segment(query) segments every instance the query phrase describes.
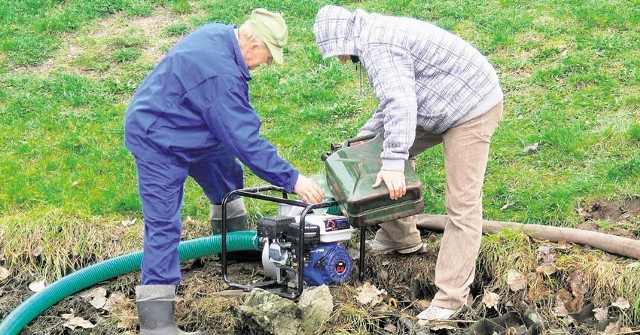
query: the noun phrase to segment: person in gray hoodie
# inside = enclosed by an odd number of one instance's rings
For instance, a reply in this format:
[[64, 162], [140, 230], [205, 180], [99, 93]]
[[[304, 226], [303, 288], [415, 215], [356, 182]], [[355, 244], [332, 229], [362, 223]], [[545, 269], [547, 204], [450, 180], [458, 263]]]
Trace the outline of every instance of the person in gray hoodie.
[[[381, 15], [358, 9], [353, 11], [338, 6], [328, 5], [319, 9], [313, 28], [318, 48], [324, 59], [335, 56], [342, 62], [359, 61], [366, 71], [374, 93], [380, 103], [371, 118], [362, 126], [357, 136], [382, 133], [385, 138], [381, 155], [382, 166], [372, 187], [379, 187], [383, 182], [389, 190], [391, 199], [398, 199], [406, 193], [404, 166], [408, 160], [415, 169], [415, 156], [436, 145], [442, 144], [444, 149], [446, 179], [445, 204], [449, 219], [442, 238], [435, 271], [435, 283], [438, 289], [429, 308], [418, 314], [418, 318], [431, 321], [449, 319], [466, 304], [475, 273], [475, 265], [482, 237], [482, 189], [492, 134], [497, 126], [503, 111], [503, 94], [495, 69], [478, 50], [458, 36], [427, 22], [411, 18]], [[416, 227], [417, 216], [381, 223], [374, 239], [366, 243], [376, 252], [414, 253], [422, 248], [422, 240]]]

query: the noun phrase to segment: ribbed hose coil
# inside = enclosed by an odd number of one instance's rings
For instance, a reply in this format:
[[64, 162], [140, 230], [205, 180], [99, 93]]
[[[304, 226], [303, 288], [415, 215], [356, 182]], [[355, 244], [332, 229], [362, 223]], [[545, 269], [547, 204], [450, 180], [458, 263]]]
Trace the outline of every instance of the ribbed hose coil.
[[[31, 296], [10, 313], [0, 324], [0, 335], [16, 335], [30, 322], [47, 309], [63, 299], [84, 289], [106, 280], [132, 272], [140, 270], [142, 251], [137, 251], [100, 262], [74, 272], [60, 279], [48, 286], [43, 290]], [[178, 246], [179, 257], [181, 261], [217, 254], [222, 251], [222, 242], [221, 235], [215, 235], [182, 242]], [[246, 250], [258, 250], [258, 239], [255, 231], [238, 231], [227, 234], [227, 252]]]

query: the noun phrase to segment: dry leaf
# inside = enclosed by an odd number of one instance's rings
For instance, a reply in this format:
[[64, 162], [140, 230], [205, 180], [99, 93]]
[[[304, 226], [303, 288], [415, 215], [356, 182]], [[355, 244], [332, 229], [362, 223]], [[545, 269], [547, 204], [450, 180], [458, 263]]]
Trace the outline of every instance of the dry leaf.
[[104, 307], [107, 301], [107, 298], [103, 296], [95, 296], [90, 302], [93, 307], [97, 309], [100, 309]]
[[550, 246], [540, 246], [538, 249], [538, 260], [541, 260], [543, 264], [553, 263], [555, 259], [555, 254]]
[[536, 301], [546, 299], [550, 292], [550, 289], [545, 285], [545, 281], [541, 274], [536, 274], [534, 279], [531, 280], [532, 284], [530, 282], [528, 292], [528, 296], [531, 301]]
[[10, 274], [9, 270], [3, 267], [0, 267], [0, 281], [4, 280], [10, 276]]
[[28, 285], [28, 288], [32, 291], [37, 293], [40, 292], [44, 289], [46, 285], [44, 280], [41, 281], [33, 282]]
[[95, 325], [89, 321], [84, 319], [80, 317], [74, 317], [69, 320], [63, 324], [63, 326], [72, 330], [74, 330], [77, 328], [82, 328], [87, 329], [96, 327], [95, 326]]
[[612, 322], [607, 325], [604, 331], [604, 334], [619, 334], [620, 332], [620, 327], [619, 322]]
[[107, 292], [106, 288], [102, 287], [98, 287], [92, 291], [94, 297], [106, 297], [107, 293]]
[[93, 291], [96, 289], [92, 289], [94, 290], [84, 291], [78, 295], [81, 297], [84, 298], [92, 298], [94, 296]]
[[564, 250], [571, 248], [571, 245], [567, 243], [567, 241], [566, 240], [562, 240], [557, 243], [557, 247], [556, 248]]
[[373, 285], [366, 281], [362, 286], [356, 289], [359, 291], [357, 299], [361, 304], [366, 305], [374, 306], [382, 301], [381, 294], [386, 294], [386, 290], [379, 290]]
[[106, 294], [107, 296], [107, 290], [103, 287], [98, 287], [90, 291], [86, 292], [81, 295], [84, 298], [91, 299], [90, 303], [94, 308], [99, 309], [103, 308], [105, 305], [107, 301]]
[[584, 298], [580, 297], [577, 297], [570, 302], [565, 304], [566, 309], [572, 314], [577, 313], [583, 309], [585, 305], [585, 303]]
[[573, 298], [571, 294], [571, 293], [564, 289], [559, 289], [555, 296], [556, 306], [554, 307], [554, 311], [558, 317], [565, 317], [569, 315], [569, 312], [565, 306], [565, 305], [570, 303], [571, 302]]
[[567, 310], [564, 306], [565, 305], [557, 305], [554, 307], [554, 311], [557, 317], [567, 317], [569, 314]]
[[548, 276], [549, 276], [557, 272], [557, 268], [554, 264], [548, 263], [549, 264], [544, 264], [539, 266], [536, 268], [536, 272], [544, 274]]
[[525, 288], [526, 288], [527, 283], [526, 276], [517, 270], [513, 269], [509, 269], [507, 273], [507, 283], [512, 291], [516, 292]]
[[617, 307], [621, 309], [627, 309], [631, 307], [629, 301], [622, 297], [618, 297], [616, 301], [612, 304], [612, 306]]
[[68, 320], [74, 317], [76, 315], [73, 312], [71, 313], [63, 313], [61, 316], [66, 320]]
[[97, 287], [92, 290], [84, 292], [80, 296], [84, 298], [93, 298], [97, 296], [104, 297], [106, 297], [107, 291], [104, 287]]
[[580, 271], [576, 271], [570, 274], [569, 282], [571, 287], [571, 291], [576, 299], [583, 299], [585, 294], [589, 290], [586, 283], [584, 274]]
[[608, 319], [608, 310], [605, 308], [597, 308], [593, 309], [595, 319], [599, 321], [603, 321], [607, 319]]
[[489, 292], [485, 290], [482, 300], [482, 303], [488, 308], [495, 308], [498, 304], [500, 300], [500, 296], [497, 294], [493, 292]]
[[384, 328], [384, 330], [392, 334], [395, 334], [397, 330], [397, 327], [394, 325], [390, 323], [388, 323]]
[[110, 312], [114, 307], [115, 305], [120, 304], [121, 304], [127, 301], [127, 297], [121, 292], [116, 292], [112, 294], [111, 295], [104, 306], [103, 309]]

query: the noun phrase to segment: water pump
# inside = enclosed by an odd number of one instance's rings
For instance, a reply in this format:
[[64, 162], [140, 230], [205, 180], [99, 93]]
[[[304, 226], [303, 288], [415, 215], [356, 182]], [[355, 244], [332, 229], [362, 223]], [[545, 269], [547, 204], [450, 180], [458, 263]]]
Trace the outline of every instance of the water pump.
[[[254, 288], [261, 288], [283, 297], [295, 299], [301, 294], [304, 287], [344, 282], [350, 277], [353, 266], [351, 255], [340, 243], [350, 239], [354, 230], [351, 226], [347, 217], [341, 215], [337, 202], [331, 198], [321, 204], [309, 204], [299, 201], [287, 199], [287, 194], [281, 187], [268, 186], [236, 190], [226, 195], [222, 203], [222, 273], [225, 284], [248, 291]], [[256, 246], [261, 253], [265, 278], [247, 285], [235, 282], [229, 278], [227, 271], [227, 249], [226, 204], [231, 197], [236, 195], [278, 203], [278, 215], [264, 217], [257, 223]], [[264, 193], [270, 191], [281, 192], [282, 198]]]
[[328, 214], [307, 214], [305, 218], [303, 236], [302, 256], [298, 254], [301, 215], [291, 216], [282, 215], [264, 218], [258, 223], [257, 233], [260, 239], [259, 246], [262, 251], [262, 262], [266, 275], [281, 285], [295, 286], [298, 281], [298, 271], [294, 269], [293, 264], [303, 264], [303, 279], [305, 284], [309, 286], [344, 282], [348, 279], [352, 271], [352, 259], [347, 249], [338, 243], [350, 239], [353, 230], [350, 226], [346, 217]]

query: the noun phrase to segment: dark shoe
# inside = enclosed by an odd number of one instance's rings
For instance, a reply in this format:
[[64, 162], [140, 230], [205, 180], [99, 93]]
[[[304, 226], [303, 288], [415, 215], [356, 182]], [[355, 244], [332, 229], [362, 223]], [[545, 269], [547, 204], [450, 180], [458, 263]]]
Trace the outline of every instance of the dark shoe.
[[140, 326], [140, 335], [205, 335], [205, 332], [184, 332], [177, 327], [174, 316], [175, 306], [175, 285], [142, 285], [136, 287], [136, 302]]

